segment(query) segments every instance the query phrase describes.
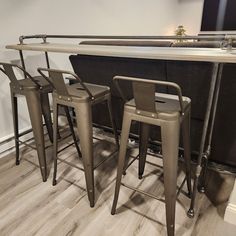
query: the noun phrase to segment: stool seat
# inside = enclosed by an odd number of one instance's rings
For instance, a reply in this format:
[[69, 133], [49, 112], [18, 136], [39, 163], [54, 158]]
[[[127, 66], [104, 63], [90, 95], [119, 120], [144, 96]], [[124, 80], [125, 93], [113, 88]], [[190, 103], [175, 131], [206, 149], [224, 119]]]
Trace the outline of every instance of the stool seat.
[[[89, 95], [86, 91], [82, 86], [81, 84], [77, 83], [76, 84], [68, 85], [66, 87], [68, 91], [69, 95], [76, 99], [89, 99]], [[110, 88], [106, 86], [97, 85], [89, 83], [84, 83], [84, 84], [90, 92], [94, 99], [98, 98], [110, 93]]]
[[[43, 92], [47, 92], [48, 91], [52, 92], [52, 87], [47, 80], [46, 80], [41, 76], [33, 76], [35, 77], [31, 77], [38, 83], [36, 84], [32, 81], [32, 79], [27, 78], [19, 80], [18, 81], [19, 86], [21, 86], [24, 90], [26, 89], [28, 90], [33, 89], [38, 89], [38, 88], [37, 84], [41, 87], [41, 91], [43, 88]], [[13, 84], [11, 81], [10, 86], [14, 86], [14, 82]]]
[[[178, 116], [181, 111], [180, 102], [179, 104], [178, 96], [170, 94], [159, 93], [155, 93], [155, 100], [156, 114], [157, 114], [156, 118], [161, 119], [167, 119], [172, 117], [173, 115], [174, 117]], [[125, 110], [131, 112], [136, 112], [136, 108], [135, 99], [131, 99], [131, 100], [125, 103]], [[191, 103], [191, 99], [187, 97], [183, 96], [182, 95], [183, 103], [183, 112], [185, 112], [187, 110]]]

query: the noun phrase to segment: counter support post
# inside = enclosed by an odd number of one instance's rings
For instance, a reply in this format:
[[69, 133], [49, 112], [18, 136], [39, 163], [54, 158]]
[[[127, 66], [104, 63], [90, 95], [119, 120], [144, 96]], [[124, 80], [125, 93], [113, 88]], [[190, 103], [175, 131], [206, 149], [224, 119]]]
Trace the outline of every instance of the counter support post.
[[[210, 117], [211, 115], [213, 102], [215, 94], [216, 83], [219, 76], [219, 67], [220, 63], [214, 63], [213, 67], [212, 76], [211, 80], [209, 93], [206, 111], [203, 128], [200, 146], [199, 157], [198, 155], [197, 165], [194, 177], [193, 192], [191, 200], [190, 208], [187, 214], [188, 214], [189, 217], [194, 217], [194, 210], [195, 200], [197, 192], [197, 188], [199, 183], [199, 177], [202, 170], [202, 159], [204, 154], [204, 150], [205, 146], [207, 133], [209, 124]], [[215, 102], [217, 103], [217, 101], [215, 98]], [[213, 125], [211, 125], [212, 127], [213, 129]], [[215, 106], [217, 105], [216, 103]]]
[[216, 115], [218, 101], [219, 97], [219, 93], [221, 84], [222, 73], [224, 64], [220, 62], [219, 69], [216, 84], [215, 93], [213, 103], [212, 112], [212, 116], [209, 131], [208, 137], [207, 148], [204, 157], [205, 159], [203, 164], [203, 168], [201, 174], [199, 186], [199, 191], [202, 193], [206, 192], [205, 191], [205, 183], [206, 175], [207, 171], [208, 159], [211, 154], [211, 148], [212, 136], [214, 128], [215, 119]]

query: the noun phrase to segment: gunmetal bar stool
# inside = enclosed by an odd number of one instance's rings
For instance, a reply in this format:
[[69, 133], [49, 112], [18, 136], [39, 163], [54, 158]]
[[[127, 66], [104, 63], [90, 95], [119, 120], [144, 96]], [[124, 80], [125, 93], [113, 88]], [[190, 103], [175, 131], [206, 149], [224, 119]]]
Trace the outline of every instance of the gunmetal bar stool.
[[[42, 114], [44, 117], [45, 123], [48, 131], [49, 137], [52, 142], [53, 138], [53, 135], [51, 117], [49, 102], [48, 93], [52, 92], [52, 88], [50, 84], [43, 78], [41, 76], [33, 77], [26, 71], [20, 66], [8, 63], [0, 63], [1, 68], [0, 69], [10, 80], [10, 88], [11, 94], [12, 108], [14, 131], [15, 138], [16, 158], [16, 165], [20, 165], [19, 150], [19, 137], [20, 137], [18, 125], [18, 109], [17, 96], [21, 95], [25, 96], [28, 108], [34, 136], [35, 140], [39, 163], [40, 168], [43, 181], [47, 181], [47, 174], [44, 139], [43, 126]], [[25, 79], [18, 80], [13, 68], [19, 69], [25, 75]]]
[[[53, 88], [43, 77], [39, 76], [33, 77], [25, 70], [20, 66], [8, 63], [4, 63], [0, 62], [0, 70], [9, 78], [10, 82], [11, 99], [12, 103], [12, 108], [14, 131], [15, 140], [16, 156], [16, 165], [20, 165], [19, 147], [21, 134], [19, 134], [18, 121], [18, 105], [17, 96], [21, 95], [25, 96], [27, 104], [35, 140], [39, 163], [43, 181], [47, 181], [47, 165], [46, 160], [44, 138], [43, 125], [42, 114], [48, 131], [49, 138], [52, 143], [53, 139], [53, 134], [51, 114], [50, 110], [48, 93], [52, 93]], [[68, 107], [65, 107], [65, 110], [67, 118], [78, 153], [80, 153], [79, 147], [77, 143], [73, 128], [73, 125], [69, 113]], [[24, 74], [25, 78], [18, 80], [13, 68], [20, 70]]]
[[[54, 151], [54, 166], [53, 185], [57, 184], [56, 183], [57, 165], [57, 148], [58, 148], [56, 131], [58, 123], [58, 105], [62, 105], [70, 107], [73, 107], [75, 112], [80, 143], [84, 168], [87, 192], [91, 208], [94, 206], [94, 182], [93, 159], [93, 148], [92, 125], [92, 118], [91, 109], [93, 105], [99, 103], [103, 102], [107, 102], [108, 107], [111, 121], [116, 142], [117, 146], [119, 143], [114, 120], [112, 114], [111, 105], [111, 101], [110, 88], [106, 86], [102, 86], [93, 84], [83, 83], [79, 77], [75, 74], [68, 71], [49, 69], [38, 68], [38, 72], [43, 76], [50, 82], [52, 83], [55, 89], [53, 92], [53, 123], [54, 133], [53, 137]], [[63, 75], [71, 75], [73, 80], [74, 78], [78, 83], [71, 85], [66, 85], [64, 79]], [[45, 75], [45, 72], [49, 74]]]
[[[141, 130], [143, 134], [140, 141], [139, 172], [139, 176], [141, 179], [144, 169], [149, 129], [148, 124], [156, 125], [161, 127], [162, 150], [163, 156], [164, 182], [164, 188], [166, 212], [167, 231], [169, 236], [174, 235], [175, 225], [175, 211], [176, 197], [177, 177], [178, 157], [179, 135], [180, 125], [182, 125], [183, 131], [184, 154], [186, 170], [186, 176], [189, 194], [191, 194], [190, 158], [190, 114], [191, 100], [186, 97], [182, 97], [181, 89], [177, 84], [164, 81], [148, 80], [144, 79], [120, 76], [115, 76], [114, 81], [122, 97], [126, 98], [120, 89], [118, 81], [132, 81], [134, 99], [125, 102], [121, 136], [117, 174], [115, 191], [111, 214], [115, 214], [121, 182], [122, 174], [124, 168], [126, 153], [127, 143], [129, 135], [130, 126], [132, 121], [137, 121], [141, 122]], [[174, 88], [179, 96], [160, 93], [155, 93], [156, 85], [167, 86]]]

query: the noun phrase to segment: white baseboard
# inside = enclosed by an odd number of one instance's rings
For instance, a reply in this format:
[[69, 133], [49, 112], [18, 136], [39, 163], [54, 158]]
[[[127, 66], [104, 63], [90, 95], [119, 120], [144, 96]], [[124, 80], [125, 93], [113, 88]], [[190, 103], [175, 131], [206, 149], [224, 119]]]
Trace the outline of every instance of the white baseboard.
[[[15, 146], [14, 133], [12, 133], [8, 135], [1, 138], [0, 139], [0, 158], [6, 155], [15, 151]], [[63, 115], [59, 115], [58, 118], [58, 125], [59, 127], [63, 127], [67, 125], [67, 118]], [[21, 137], [20, 138], [21, 141], [25, 141], [29, 140], [33, 138], [33, 134], [34, 133], [30, 132]], [[25, 128], [19, 130], [19, 133], [22, 133], [27, 131], [31, 129], [31, 126], [29, 126]], [[46, 130], [45, 128], [45, 132], [47, 132]], [[22, 146], [21, 144], [20, 147]]]
[[[15, 146], [14, 133], [10, 134], [1, 138], [0, 139], [0, 158], [6, 155], [15, 151]], [[29, 140], [29, 139], [33, 138], [33, 135], [31, 131], [20, 138], [23, 141]], [[31, 129], [31, 127], [27, 127], [20, 130], [19, 129], [19, 133], [26, 132], [26, 131]]]
[[236, 225], [236, 181], [235, 181], [233, 190], [230, 197], [225, 213], [224, 220], [228, 222], [229, 223]]

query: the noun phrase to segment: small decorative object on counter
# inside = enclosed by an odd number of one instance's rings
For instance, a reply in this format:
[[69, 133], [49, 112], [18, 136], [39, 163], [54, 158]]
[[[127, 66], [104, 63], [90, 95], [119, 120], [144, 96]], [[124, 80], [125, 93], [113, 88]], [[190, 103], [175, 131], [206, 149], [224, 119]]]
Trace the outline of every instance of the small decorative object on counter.
[[[185, 36], [186, 36], [186, 30], [185, 30], [183, 25], [179, 25], [175, 31], [175, 35], [178, 36], [182, 37]], [[183, 42], [183, 39], [178, 39], [177, 42]]]

